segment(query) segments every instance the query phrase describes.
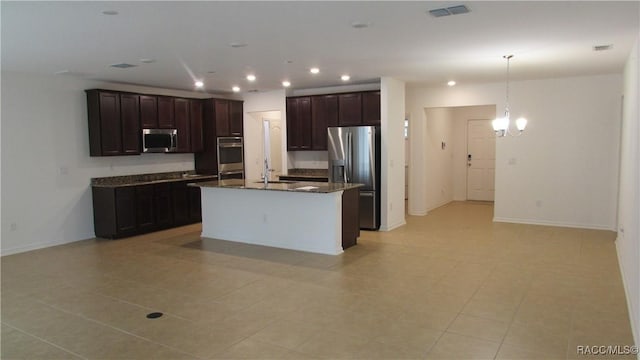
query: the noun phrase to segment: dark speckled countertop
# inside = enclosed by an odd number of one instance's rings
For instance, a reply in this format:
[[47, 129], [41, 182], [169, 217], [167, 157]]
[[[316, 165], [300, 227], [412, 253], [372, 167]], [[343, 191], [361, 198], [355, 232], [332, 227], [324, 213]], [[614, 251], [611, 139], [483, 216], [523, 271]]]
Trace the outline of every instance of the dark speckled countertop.
[[224, 188], [237, 189], [260, 190], [285, 191], [294, 192], [329, 193], [357, 188], [363, 186], [362, 184], [344, 183], [311, 182], [303, 181], [270, 182], [266, 187], [264, 182], [256, 179], [251, 180], [235, 179], [211, 181], [197, 183], [191, 185], [206, 188]]
[[95, 178], [91, 178], [91, 186], [96, 187], [116, 187], [133, 186], [151, 184], [166, 182], [187, 181], [194, 181], [213, 180], [217, 179], [217, 175], [203, 175], [197, 174], [193, 171], [178, 171], [176, 172], [169, 172], [144, 174], [130, 175], [109, 177]]

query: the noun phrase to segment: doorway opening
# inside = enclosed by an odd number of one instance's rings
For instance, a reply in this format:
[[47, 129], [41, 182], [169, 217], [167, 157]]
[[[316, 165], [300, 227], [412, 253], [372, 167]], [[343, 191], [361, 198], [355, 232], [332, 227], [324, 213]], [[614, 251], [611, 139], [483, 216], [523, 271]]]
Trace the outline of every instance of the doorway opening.
[[[490, 121], [478, 119], [494, 119], [496, 114], [496, 105], [483, 105], [452, 107], [425, 108], [426, 132], [425, 137], [426, 151], [424, 155], [426, 183], [426, 210], [429, 211], [453, 201], [480, 200], [488, 200], [487, 194], [492, 195], [489, 201], [493, 201], [495, 170], [495, 140]], [[469, 135], [470, 131], [484, 129], [484, 123], [478, 123], [469, 121], [485, 121], [490, 130], [490, 136], [482, 141], [475, 140], [475, 134], [471, 136], [471, 145]], [[486, 189], [482, 197], [478, 196], [479, 183]], [[475, 165], [480, 166], [485, 170], [477, 170]], [[477, 153], [476, 147], [482, 148], [481, 152]]]

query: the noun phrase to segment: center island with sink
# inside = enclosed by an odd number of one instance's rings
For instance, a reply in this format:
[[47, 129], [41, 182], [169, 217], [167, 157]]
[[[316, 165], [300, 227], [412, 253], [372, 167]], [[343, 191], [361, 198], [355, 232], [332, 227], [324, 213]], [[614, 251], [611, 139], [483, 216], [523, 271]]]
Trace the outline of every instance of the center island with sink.
[[355, 245], [360, 232], [359, 219], [359, 184], [345, 183], [274, 181], [266, 183], [260, 180], [231, 179], [190, 184], [201, 188], [202, 220], [202, 237], [238, 242], [333, 255], [341, 254], [348, 247]]

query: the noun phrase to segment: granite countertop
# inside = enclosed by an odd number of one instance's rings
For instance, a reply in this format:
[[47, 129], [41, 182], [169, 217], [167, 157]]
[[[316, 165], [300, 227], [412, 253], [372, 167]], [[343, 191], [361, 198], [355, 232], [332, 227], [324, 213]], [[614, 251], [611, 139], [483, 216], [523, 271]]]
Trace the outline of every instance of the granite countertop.
[[288, 169], [288, 175], [280, 175], [279, 177], [284, 179], [293, 178], [301, 178], [306, 179], [307, 177], [311, 181], [317, 179], [321, 180], [328, 179], [328, 169], [312, 169], [296, 168]]
[[108, 177], [96, 178], [91, 178], [91, 187], [117, 187], [134, 186], [152, 184], [167, 182], [188, 181], [194, 181], [213, 180], [217, 179], [217, 175], [208, 175], [196, 174], [195, 171], [179, 171], [175, 172], [155, 173]]
[[270, 182], [266, 187], [263, 181], [255, 179], [250, 180], [238, 179], [230, 179], [228, 180], [223, 180], [203, 182], [192, 184], [192, 186], [196, 186], [204, 188], [223, 188], [236, 189], [259, 190], [284, 191], [295, 192], [328, 193], [352, 189], [363, 186], [362, 184], [344, 183], [311, 182], [303, 181]]

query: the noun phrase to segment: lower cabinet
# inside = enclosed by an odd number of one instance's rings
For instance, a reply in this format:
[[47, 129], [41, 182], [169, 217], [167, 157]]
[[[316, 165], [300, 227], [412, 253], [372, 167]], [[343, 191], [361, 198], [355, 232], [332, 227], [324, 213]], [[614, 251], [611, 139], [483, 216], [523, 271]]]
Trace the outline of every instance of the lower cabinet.
[[177, 182], [133, 186], [111, 187], [92, 187], [95, 237], [108, 238], [121, 238], [194, 223], [201, 221], [201, 209], [200, 188], [187, 186], [191, 181], [175, 181]]

